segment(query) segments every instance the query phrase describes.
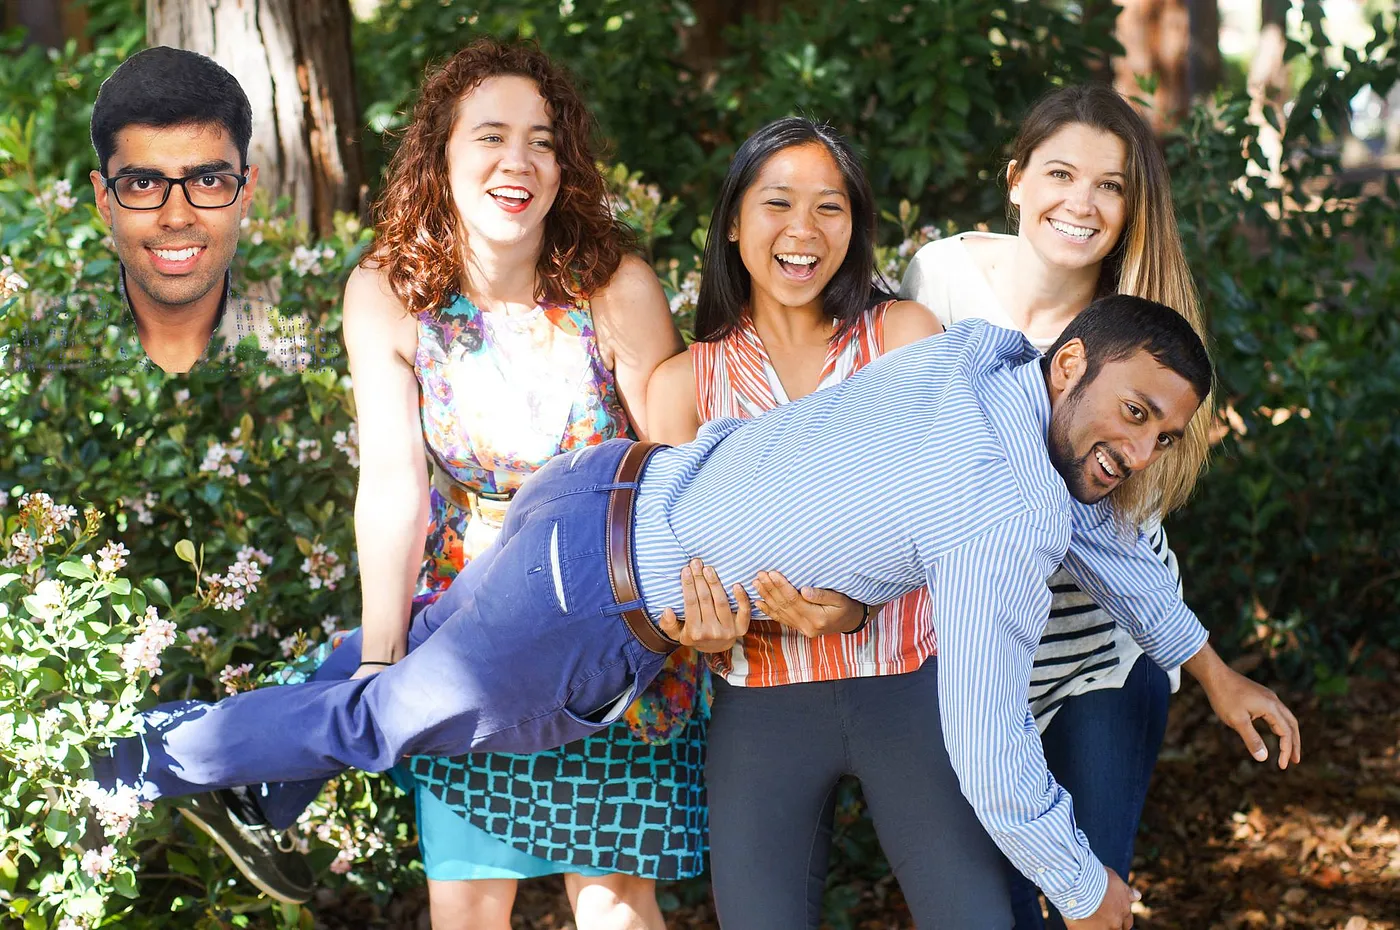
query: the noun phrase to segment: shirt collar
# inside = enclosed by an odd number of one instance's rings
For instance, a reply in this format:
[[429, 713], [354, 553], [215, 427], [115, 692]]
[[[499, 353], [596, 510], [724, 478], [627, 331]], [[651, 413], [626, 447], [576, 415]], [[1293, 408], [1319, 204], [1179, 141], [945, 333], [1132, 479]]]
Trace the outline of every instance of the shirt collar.
[[1041, 355], [1027, 340], [1025, 344], [1028, 358], [1014, 369], [1014, 379], [1020, 388], [1024, 391], [1037, 422], [1041, 428], [1042, 436], [1048, 435], [1051, 418], [1051, 405]]

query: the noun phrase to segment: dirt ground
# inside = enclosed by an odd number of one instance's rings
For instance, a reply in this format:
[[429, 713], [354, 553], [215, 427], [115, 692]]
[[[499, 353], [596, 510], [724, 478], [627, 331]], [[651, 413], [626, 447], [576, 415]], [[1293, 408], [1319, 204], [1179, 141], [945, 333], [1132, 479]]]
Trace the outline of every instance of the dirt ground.
[[[1285, 772], [1251, 761], [1238, 738], [1215, 720], [1199, 689], [1188, 682], [1174, 699], [1165, 744], [1144, 815], [1132, 881], [1144, 893], [1135, 926], [1155, 930], [1400, 930], [1400, 657], [1388, 655], [1377, 660], [1372, 674], [1353, 678], [1346, 694], [1323, 701], [1306, 693], [1286, 695], [1303, 728], [1304, 763]], [[317, 926], [333, 930], [374, 927], [428, 930], [425, 895], [420, 889], [379, 909], [363, 898], [320, 902]], [[905, 930], [913, 925], [892, 877], [849, 888], [852, 904], [842, 924], [860, 930]], [[512, 925], [519, 930], [575, 930], [561, 881], [540, 881], [523, 884]], [[670, 930], [699, 930], [718, 926], [709, 901], [685, 904], [663, 888]]]

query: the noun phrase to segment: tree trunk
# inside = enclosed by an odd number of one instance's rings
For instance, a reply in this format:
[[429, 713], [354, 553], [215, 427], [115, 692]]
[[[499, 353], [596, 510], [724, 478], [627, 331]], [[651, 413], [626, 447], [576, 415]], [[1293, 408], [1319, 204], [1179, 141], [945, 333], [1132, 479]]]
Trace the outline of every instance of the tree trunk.
[[25, 45], [39, 45], [49, 48], [60, 48], [64, 45], [63, 11], [60, 5], [52, 0], [14, 0], [9, 4], [10, 20], [12, 25], [20, 26], [26, 28]]
[[361, 213], [364, 195], [350, 36], [351, 16], [348, 0], [147, 0], [147, 37], [149, 44], [179, 47], [206, 54], [228, 69], [240, 82], [252, 105], [254, 129], [249, 151], [249, 162], [259, 165], [259, 185], [274, 199], [289, 197], [294, 215], [321, 235], [330, 235], [335, 210]]
[[1217, 0], [1188, 0], [1190, 31], [1187, 80], [1189, 96], [1193, 99], [1202, 97], [1212, 92], [1219, 86], [1221, 78], [1221, 56], [1219, 47], [1220, 15]]
[[1261, 26], [1259, 42], [1247, 76], [1247, 87], [1251, 99], [1250, 122], [1257, 126], [1257, 141], [1268, 163], [1260, 167], [1251, 162], [1247, 167], [1249, 173], [1265, 175], [1273, 187], [1281, 184], [1280, 167], [1282, 151], [1282, 135], [1270, 125], [1265, 113], [1271, 111], [1281, 127], [1285, 116], [1283, 110], [1289, 79], [1285, 56], [1287, 42], [1285, 22], [1290, 0], [1261, 0]]
[[1119, 0], [1123, 9], [1117, 21], [1117, 38], [1124, 48], [1124, 55], [1114, 60], [1115, 85], [1120, 92], [1131, 97], [1144, 96], [1136, 81], [1137, 76], [1155, 75], [1158, 81], [1150, 112], [1145, 114], [1155, 129], [1160, 132], [1173, 125], [1184, 115], [1189, 104], [1190, 92], [1188, 69], [1191, 38], [1191, 18], [1187, 0]]
[[760, 21], [775, 22], [785, 5], [791, 5], [792, 0], [731, 0], [693, 0], [691, 5], [695, 15], [695, 25], [682, 29], [683, 47], [682, 58], [687, 67], [704, 83], [711, 78], [714, 67], [728, 52], [724, 32], [728, 27], [739, 24], [746, 14]]

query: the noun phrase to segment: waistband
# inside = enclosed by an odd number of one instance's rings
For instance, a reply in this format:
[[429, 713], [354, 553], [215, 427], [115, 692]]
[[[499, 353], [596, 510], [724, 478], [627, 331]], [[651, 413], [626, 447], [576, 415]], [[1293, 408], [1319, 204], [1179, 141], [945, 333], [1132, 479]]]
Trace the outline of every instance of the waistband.
[[606, 526], [607, 560], [609, 577], [621, 618], [638, 641], [651, 653], [666, 655], [679, 645], [661, 633], [646, 614], [636, 579], [634, 556], [634, 515], [637, 484], [651, 456], [664, 447], [659, 443], [637, 442], [628, 447], [620, 460], [615, 477], [615, 487], [609, 493]]

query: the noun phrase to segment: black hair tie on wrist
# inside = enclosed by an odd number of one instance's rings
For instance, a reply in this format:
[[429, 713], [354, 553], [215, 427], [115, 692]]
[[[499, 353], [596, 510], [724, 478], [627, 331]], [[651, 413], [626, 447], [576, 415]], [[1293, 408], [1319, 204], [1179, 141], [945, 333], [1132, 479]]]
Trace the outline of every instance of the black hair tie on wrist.
[[366, 665], [386, 667], [391, 666], [396, 663], [391, 662], [373, 661], [362, 660], [359, 664], [362, 666]]
[[862, 603], [863, 612], [860, 624], [855, 628], [848, 631], [844, 631], [844, 635], [853, 635], [860, 632], [866, 628], [870, 618], [870, 605]]

